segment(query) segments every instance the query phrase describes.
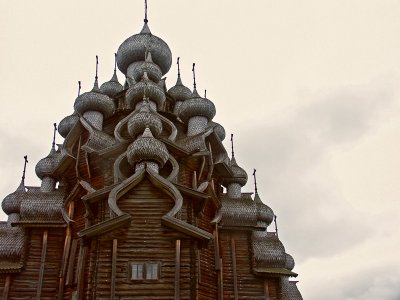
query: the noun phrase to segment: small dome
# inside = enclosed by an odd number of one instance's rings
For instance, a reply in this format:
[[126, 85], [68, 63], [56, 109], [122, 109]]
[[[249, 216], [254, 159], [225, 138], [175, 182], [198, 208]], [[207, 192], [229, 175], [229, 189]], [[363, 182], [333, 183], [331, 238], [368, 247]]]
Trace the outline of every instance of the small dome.
[[25, 188], [23, 182], [22, 180], [21, 183], [15, 192], [14, 192], [10, 194], [5, 197], [2, 203], [2, 208], [4, 212], [8, 215], [12, 214], [13, 213], [19, 213], [20, 211], [20, 207], [25, 191], [26, 193]]
[[201, 116], [205, 117], [210, 121], [216, 115], [216, 110], [214, 104], [208, 99], [200, 97], [195, 88], [189, 100], [183, 102], [179, 108], [179, 116], [181, 120], [187, 123], [190, 118], [196, 116]]
[[140, 109], [140, 111], [129, 119], [128, 124], [128, 131], [131, 136], [134, 137], [139, 134], [144, 132], [145, 130], [147, 126], [156, 137], [160, 135], [162, 131], [162, 123], [159, 117], [155, 113], [151, 112], [148, 104], [143, 104]]
[[58, 126], [58, 131], [63, 138], [67, 138], [66, 137], [69, 133], [73, 127], [79, 120], [79, 116], [74, 112], [73, 114], [66, 117], [61, 120]]
[[291, 271], [291, 269], [292, 271], [295, 265], [295, 262], [292, 256], [291, 255], [286, 253], [286, 263], [285, 268]]
[[127, 157], [128, 161], [132, 166], [136, 163], [142, 161], [154, 161], [158, 163], [161, 167], [165, 164], [168, 159], [169, 155], [168, 151], [165, 145], [160, 141], [154, 138], [149, 128], [146, 128], [142, 136], [133, 142], [128, 148], [127, 153]]
[[181, 80], [180, 76], [179, 76], [175, 85], [168, 90], [168, 94], [174, 98], [176, 102], [177, 101], [184, 101], [190, 98], [192, 94], [191, 90], [187, 87], [183, 85]]
[[52, 177], [53, 179], [53, 174], [59, 163], [61, 157], [60, 152], [56, 152], [54, 148], [52, 148], [49, 154], [49, 155], [42, 159], [38, 162], [35, 168], [35, 171], [37, 175], [41, 180], [45, 177]]
[[235, 157], [232, 157], [231, 161], [230, 162], [230, 167], [233, 174], [233, 176], [228, 178], [224, 178], [223, 181], [223, 183], [225, 186], [230, 184], [231, 183], [237, 183], [243, 186], [247, 183], [247, 178], [248, 180], [247, 174], [244, 169], [243, 169], [237, 165]]
[[135, 62], [141, 61], [141, 62], [145, 61], [145, 55], [146, 51], [150, 51], [152, 54], [152, 61], [159, 66], [164, 76], [170, 69], [172, 62], [172, 54], [170, 48], [163, 40], [156, 36], [152, 35], [146, 22], [140, 33], [132, 36], [125, 40], [120, 46], [117, 53], [117, 64], [122, 73], [127, 74], [127, 70], [130, 65]]
[[147, 74], [149, 79], [157, 83], [161, 80], [162, 74], [162, 72], [159, 66], [154, 63], [152, 59], [151, 52], [148, 52], [147, 56], [145, 61], [140, 61], [130, 64], [127, 70], [127, 76], [133, 78], [137, 81], [139, 81], [143, 76], [146, 71]]
[[130, 87], [126, 93], [126, 98], [127, 104], [128, 102], [133, 109], [137, 103], [143, 100], [144, 96], [148, 97], [152, 101], [156, 103], [159, 110], [163, 105], [165, 101], [166, 97], [164, 92], [162, 88], [147, 77], [147, 73], [145, 72], [141, 80], [137, 83]]
[[115, 69], [114, 72], [114, 73], [110, 81], [103, 83], [100, 88], [100, 92], [110, 97], [114, 97], [115, 95], [123, 90], [123, 86], [119, 83], [116, 73]]
[[268, 232], [266, 236], [254, 238], [253, 242], [253, 246], [254, 256], [258, 267], [277, 268], [284, 268], [286, 264], [286, 255], [284, 246], [275, 233]]
[[272, 222], [274, 219], [274, 214], [271, 208], [263, 203], [260, 198], [257, 192], [255, 195], [254, 201], [256, 205], [257, 209], [257, 217], [258, 221], [260, 221], [267, 224], [265, 225], [268, 226], [272, 223]]
[[102, 113], [105, 119], [113, 115], [115, 109], [115, 105], [113, 100], [109, 96], [102, 94], [99, 88], [98, 88], [97, 79], [92, 90], [89, 92], [84, 93], [76, 98], [74, 106], [75, 111], [82, 115], [88, 111], [97, 111]]
[[218, 123], [214, 122], [210, 122], [210, 124], [209, 126], [213, 128], [214, 131], [220, 140], [221, 141], [225, 140], [226, 134], [224, 127]]

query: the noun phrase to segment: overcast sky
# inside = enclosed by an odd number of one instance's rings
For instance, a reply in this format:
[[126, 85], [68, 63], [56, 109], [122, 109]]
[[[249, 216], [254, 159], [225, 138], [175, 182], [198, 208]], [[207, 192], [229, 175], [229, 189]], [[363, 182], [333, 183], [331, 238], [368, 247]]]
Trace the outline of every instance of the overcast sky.
[[[325, 0], [305, 1], [267, 0], [240, 1], [228, 0], [149, 0], [149, 26], [153, 33], [166, 41], [172, 50], [174, 62], [180, 55], [183, 83], [191, 87], [191, 64], [195, 61], [198, 90], [207, 89], [207, 96], [216, 104], [217, 114], [214, 120], [223, 124], [228, 135], [234, 132], [236, 161], [251, 174], [253, 167], [257, 168], [260, 197], [277, 213], [280, 237], [289, 253], [295, 257], [300, 290], [306, 300], [400, 300], [400, 207], [399, 203], [400, 153], [400, 2], [396, 0]], [[143, 2], [138, 0], [122, 1], [0, 1], [0, 97], [1, 101], [0, 118], [0, 199], [16, 189], [19, 183], [25, 154], [29, 156], [26, 185], [40, 185], [33, 169], [39, 159], [47, 155], [51, 145], [53, 123], [72, 113], [77, 90], [77, 81], [82, 80], [83, 92], [92, 88], [95, 66], [95, 54], [100, 55], [99, 78], [101, 83], [111, 78], [113, 67], [113, 54], [127, 37], [140, 31], [143, 21]], [[174, 63], [167, 77], [168, 88], [175, 84], [177, 67]], [[253, 191], [252, 179], [244, 190]], [[229, 147], [229, 138], [223, 143]], [[59, 135], [56, 142], [63, 142]], [[0, 219], [7, 219], [1, 212]]]

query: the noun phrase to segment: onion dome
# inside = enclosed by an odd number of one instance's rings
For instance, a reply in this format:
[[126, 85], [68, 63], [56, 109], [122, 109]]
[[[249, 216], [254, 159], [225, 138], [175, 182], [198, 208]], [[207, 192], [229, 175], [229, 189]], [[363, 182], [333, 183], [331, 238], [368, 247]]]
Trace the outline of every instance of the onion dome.
[[168, 159], [169, 155], [168, 151], [165, 145], [160, 141], [154, 138], [149, 128], [146, 128], [142, 136], [133, 142], [129, 147], [127, 151], [127, 157], [128, 161], [132, 166], [136, 163], [142, 161], [154, 161], [158, 163], [161, 167], [165, 164]]
[[110, 97], [114, 97], [117, 93], [121, 92], [124, 88], [123, 87], [119, 82], [116, 74], [116, 70], [114, 70], [114, 73], [110, 81], [103, 83], [100, 88], [100, 92]]
[[160, 67], [163, 75], [165, 75], [170, 69], [172, 62], [172, 54], [168, 45], [160, 38], [152, 34], [146, 21], [140, 33], [132, 36], [125, 40], [120, 46], [117, 53], [117, 64], [122, 73], [127, 74], [128, 67], [133, 63], [140, 61], [145, 61], [145, 54], [147, 50], [152, 53], [152, 59], [154, 63]]
[[162, 130], [162, 123], [159, 117], [155, 113], [151, 112], [148, 103], [142, 105], [139, 112], [130, 118], [127, 125], [129, 134], [133, 137], [141, 133], [148, 127], [156, 137], [161, 134]]
[[215, 116], [216, 112], [215, 106], [209, 99], [200, 97], [195, 88], [192, 93], [190, 98], [182, 103], [179, 109], [179, 116], [181, 120], [187, 123], [190, 118], [195, 116], [199, 116], [206, 117], [210, 121]]
[[149, 100], [155, 102], [158, 108], [162, 107], [165, 101], [166, 97], [164, 92], [162, 88], [158, 85], [149, 79], [145, 71], [141, 80], [129, 88], [126, 94], [127, 104], [128, 102], [133, 109], [138, 102], [142, 101], [145, 96], [149, 98]]
[[210, 122], [210, 124], [209, 126], [213, 128], [214, 131], [220, 140], [223, 141], [225, 139], [226, 135], [226, 133], [224, 127], [218, 123], [214, 122]]
[[192, 94], [191, 90], [187, 87], [183, 85], [180, 77], [178, 77], [176, 84], [168, 90], [168, 94], [173, 97], [176, 101], [184, 101], [190, 98]]
[[254, 255], [256, 262], [259, 267], [276, 268], [284, 268], [286, 264], [286, 256], [285, 249], [282, 243], [276, 234], [268, 231], [267, 236], [255, 238], [253, 242], [253, 247]]
[[92, 91], [84, 93], [76, 98], [74, 106], [75, 111], [82, 115], [88, 111], [97, 111], [102, 113], [105, 119], [109, 117], [114, 113], [115, 107], [114, 101], [110, 97], [106, 95], [101, 93], [100, 89], [99, 89], [97, 80], [96, 78]]
[[241, 185], [239, 186], [243, 186], [247, 183], [247, 179], [248, 179], [246, 171], [237, 165], [236, 161], [234, 156], [233, 156], [230, 162], [230, 166], [233, 176], [228, 178], [224, 178], [223, 181], [224, 185], [227, 185], [231, 183], [237, 183]]
[[58, 126], [58, 131], [63, 138], [67, 138], [66, 137], [74, 126], [79, 120], [79, 117], [75, 111], [74, 113], [66, 117], [61, 120]]
[[16, 191], [10, 194], [5, 197], [2, 203], [2, 208], [4, 212], [8, 215], [12, 214], [13, 213], [19, 213], [20, 211], [20, 207], [25, 191], [24, 181], [22, 180]]
[[274, 216], [275, 216], [271, 208], [263, 203], [260, 198], [258, 194], [259, 193], [256, 193], [254, 199], [257, 209], [257, 217], [258, 221], [265, 223], [266, 223], [266, 226], [269, 226], [272, 222], [274, 220]]
[[49, 155], [42, 159], [38, 162], [35, 168], [35, 171], [37, 175], [41, 180], [45, 177], [53, 177], [53, 174], [59, 163], [61, 156], [60, 152], [56, 152], [53, 146], [49, 154]]
[[147, 74], [149, 79], [157, 83], [161, 80], [162, 75], [163, 75], [161, 70], [160, 67], [153, 62], [151, 52], [148, 52], [145, 61], [140, 61], [130, 64], [127, 70], [127, 76], [129, 76], [133, 78], [137, 81], [139, 81], [143, 76], [145, 71]]
[[291, 271], [291, 269], [292, 271], [295, 265], [295, 262], [292, 256], [291, 255], [286, 253], [286, 263], [285, 268]]

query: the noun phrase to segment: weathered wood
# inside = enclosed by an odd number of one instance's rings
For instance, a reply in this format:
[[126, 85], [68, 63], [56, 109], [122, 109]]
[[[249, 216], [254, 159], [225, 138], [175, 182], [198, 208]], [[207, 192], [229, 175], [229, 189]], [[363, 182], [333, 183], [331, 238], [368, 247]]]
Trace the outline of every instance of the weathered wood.
[[175, 266], [175, 300], [179, 300], [180, 298], [180, 276], [181, 268], [180, 264], [181, 248], [181, 242], [178, 238], [176, 241], [176, 245]]
[[46, 228], [43, 232], [42, 248], [40, 264], [39, 277], [38, 282], [38, 286], [36, 295], [36, 299], [40, 300], [43, 286], [43, 278], [44, 274], [47, 248], [48, 230]]
[[111, 281], [111, 299], [114, 300], [115, 300], [115, 295], [116, 277], [116, 269], [117, 255], [118, 243], [118, 239], [113, 239], [112, 258], [112, 262]]
[[84, 281], [85, 277], [84, 274], [85, 270], [86, 256], [88, 248], [84, 240], [80, 238], [80, 249], [78, 258], [77, 273], [76, 279], [77, 283], [77, 299], [80, 300], [83, 298], [84, 285]]
[[10, 286], [11, 276], [9, 273], [6, 277], [3, 293], [2, 298], [3, 300], [7, 300], [8, 298]]
[[233, 271], [234, 289], [234, 294], [235, 300], [238, 300], [238, 282], [237, 275], [236, 256], [236, 252], [235, 241], [233, 237], [231, 237], [231, 241], [232, 257], [232, 267]]
[[72, 284], [74, 279], [73, 280], [74, 271], [73, 273], [74, 267], [74, 261], [76, 253], [78, 242], [77, 238], [72, 241], [72, 244], [70, 252], [68, 266], [66, 280], [66, 285], [70, 285]]

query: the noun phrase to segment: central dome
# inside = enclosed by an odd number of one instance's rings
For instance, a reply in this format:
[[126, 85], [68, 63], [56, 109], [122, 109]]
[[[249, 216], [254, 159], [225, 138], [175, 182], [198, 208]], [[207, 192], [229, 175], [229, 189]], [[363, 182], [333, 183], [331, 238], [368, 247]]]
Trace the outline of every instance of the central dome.
[[152, 34], [146, 22], [140, 33], [132, 36], [125, 40], [120, 46], [117, 53], [117, 63], [118, 67], [122, 73], [126, 74], [128, 68], [132, 63], [140, 61], [145, 61], [146, 50], [151, 52], [153, 62], [159, 66], [164, 76], [170, 69], [172, 62], [172, 54], [168, 45], [159, 37], [152, 35]]

